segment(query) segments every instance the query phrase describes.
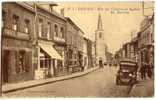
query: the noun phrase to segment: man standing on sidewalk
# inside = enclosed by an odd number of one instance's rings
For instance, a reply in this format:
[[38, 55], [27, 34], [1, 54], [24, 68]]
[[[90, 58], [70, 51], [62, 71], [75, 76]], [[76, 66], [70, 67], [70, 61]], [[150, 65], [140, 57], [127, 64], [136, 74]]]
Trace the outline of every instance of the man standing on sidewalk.
[[146, 70], [145, 63], [143, 61], [141, 67], [140, 71], [141, 75], [141, 79], [146, 79]]

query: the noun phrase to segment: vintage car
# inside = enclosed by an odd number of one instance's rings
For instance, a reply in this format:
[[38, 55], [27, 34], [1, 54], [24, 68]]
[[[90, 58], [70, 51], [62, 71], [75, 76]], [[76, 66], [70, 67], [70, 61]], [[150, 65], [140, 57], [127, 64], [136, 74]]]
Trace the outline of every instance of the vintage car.
[[121, 60], [119, 64], [119, 68], [117, 72], [116, 79], [116, 84], [119, 85], [123, 84], [123, 83], [131, 85], [135, 83], [137, 79], [137, 67], [138, 69], [137, 64], [136, 62], [132, 60], [124, 59], [125, 60]]

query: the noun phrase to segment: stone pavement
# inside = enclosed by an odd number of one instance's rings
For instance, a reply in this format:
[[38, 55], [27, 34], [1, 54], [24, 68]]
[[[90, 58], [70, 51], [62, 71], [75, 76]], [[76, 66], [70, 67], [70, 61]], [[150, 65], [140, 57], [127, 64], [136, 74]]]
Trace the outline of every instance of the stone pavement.
[[97, 67], [93, 67], [95, 68], [91, 68], [86, 70], [82, 72], [79, 72], [68, 75], [57, 77], [50, 78], [46, 79], [34, 80], [24, 82], [14, 83], [6, 84], [2, 86], [2, 93], [5, 93], [18, 90], [22, 90], [23, 89], [37, 86], [50, 83], [59, 81], [72, 78], [81, 76], [89, 73], [99, 68]]
[[129, 95], [129, 96], [134, 97], [153, 97], [154, 95], [154, 79], [152, 79], [146, 78], [148, 79], [144, 80], [139, 79], [137, 84], [134, 85]]
[[117, 70], [117, 68], [116, 67], [112, 67], [106, 66], [106, 67], [99, 69], [96, 70], [88, 74], [82, 76], [62, 81], [52, 83], [38, 86], [30, 88], [27, 88], [25, 89], [12, 92], [10, 92], [2, 94], [3, 97], [6, 98], [25, 98], [36, 97], [38, 98], [47, 97], [45, 98], [50, 97], [48, 98], [55, 97], [62, 98], [66, 97], [71, 98], [80, 98], [85, 97], [83, 98], [88, 98], [92, 97], [93, 98], [98, 97], [96, 98], [107, 97], [127, 97], [127, 93], [129, 90], [129, 86], [125, 85], [116, 85], [115, 81], [115, 77]]

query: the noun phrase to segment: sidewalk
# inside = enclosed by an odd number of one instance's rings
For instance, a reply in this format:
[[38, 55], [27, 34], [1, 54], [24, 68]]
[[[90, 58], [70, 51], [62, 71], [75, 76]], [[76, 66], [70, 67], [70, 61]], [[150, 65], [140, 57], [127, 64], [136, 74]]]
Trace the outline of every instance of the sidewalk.
[[59, 81], [68, 79], [81, 76], [89, 73], [98, 69], [98, 67], [93, 67], [95, 68], [88, 69], [83, 72], [79, 72], [64, 76], [57, 77], [51, 78], [46, 79], [34, 80], [23, 82], [18, 83], [6, 84], [2, 86], [2, 93], [5, 93], [14, 91], [23, 89], [37, 86], [46, 84]]
[[137, 84], [134, 85], [129, 95], [131, 97], [153, 97], [154, 95], [154, 79], [152, 79], [146, 78], [148, 79], [144, 80], [139, 79]]

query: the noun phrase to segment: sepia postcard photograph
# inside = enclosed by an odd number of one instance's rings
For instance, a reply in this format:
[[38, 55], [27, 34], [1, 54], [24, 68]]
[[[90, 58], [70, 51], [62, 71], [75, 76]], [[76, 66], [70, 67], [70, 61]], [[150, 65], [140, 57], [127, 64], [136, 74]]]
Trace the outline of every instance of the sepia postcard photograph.
[[118, 1], [120, 0], [112, 1], [55, 1], [57, 0], [51, 1], [22, 1], [16, 0], [18, 1], [1, 1], [1, 36], [0, 40], [1, 44], [1, 54], [0, 52], [1, 59], [0, 74], [1, 98], [131, 98], [129, 97], [138, 98], [154, 98], [155, 65], [154, 58], [154, 19], [155, 15], [154, 10], [154, 1]]

